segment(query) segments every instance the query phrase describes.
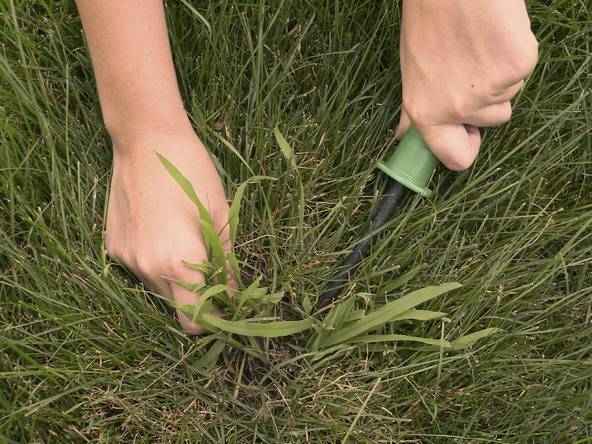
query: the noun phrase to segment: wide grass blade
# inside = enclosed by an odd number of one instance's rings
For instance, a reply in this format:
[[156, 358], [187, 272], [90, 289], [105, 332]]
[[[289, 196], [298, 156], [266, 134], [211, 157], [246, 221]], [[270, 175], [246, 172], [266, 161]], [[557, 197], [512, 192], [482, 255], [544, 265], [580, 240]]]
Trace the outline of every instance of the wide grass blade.
[[411, 309], [420, 304], [435, 298], [442, 294], [461, 287], [459, 283], [449, 283], [438, 286], [431, 286], [413, 292], [394, 301], [387, 304], [344, 329], [336, 331], [320, 341], [319, 345], [322, 347], [329, 347], [349, 340], [363, 333], [386, 323], [402, 313]]
[[494, 335], [499, 332], [504, 331], [500, 328], [491, 327], [493, 328], [487, 328], [458, 338], [454, 340], [450, 343], [450, 347], [454, 349], [459, 350], [466, 349], [471, 347], [480, 339]]
[[272, 177], [266, 176], [253, 176], [247, 181], [242, 183], [239, 187], [235, 193], [229, 212], [229, 225], [230, 239], [233, 245], [236, 241], [237, 228], [240, 214], [241, 205], [243, 198], [244, 193], [249, 183], [256, 182], [263, 180], [269, 180], [274, 181], [278, 179]]
[[198, 197], [191, 183], [174, 165], [158, 152], [156, 154], [174, 180], [178, 183], [186, 194], [198, 208], [201, 219], [210, 226], [213, 226], [213, 222], [209, 213]]
[[222, 330], [231, 333], [251, 337], [265, 337], [269, 338], [293, 335], [299, 333], [312, 327], [314, 323], [314, 318], [296, 321], [286, 321], [268, 322], [244, 320], [234, 321], [230, 321], [208, 314], [200, 314], [198, 322], [202, 321], [204, 326]]
[[276, 138], [281, 151], [288, 161], [295, 172], [299, 169], [296, 161], [295, 154], [293, 149], [276, 126], [274, 129], [274, 134]]

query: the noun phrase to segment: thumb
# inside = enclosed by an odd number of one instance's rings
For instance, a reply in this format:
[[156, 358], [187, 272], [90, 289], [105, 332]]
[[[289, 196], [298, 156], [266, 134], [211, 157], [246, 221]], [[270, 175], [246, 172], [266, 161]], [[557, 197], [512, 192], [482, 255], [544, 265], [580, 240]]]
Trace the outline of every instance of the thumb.
[[477, 156], [480, 147], [481, 139], [478, 127], [470, 125], [455, 124], [440, 125], [423, 127], [419, 126], [416, 127], [424, 139], [430, 149], [447, 168], [456, 171], [461, 171], [465, 170], [471, 166]]

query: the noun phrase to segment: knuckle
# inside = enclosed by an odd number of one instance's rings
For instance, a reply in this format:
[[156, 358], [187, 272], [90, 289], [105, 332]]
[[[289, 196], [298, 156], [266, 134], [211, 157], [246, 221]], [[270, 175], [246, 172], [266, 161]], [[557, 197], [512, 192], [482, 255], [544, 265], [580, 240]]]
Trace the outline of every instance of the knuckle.
[[105, 247], [104, 245], [105, 251], [106, 253], [109, 258], [114, 261], [120, 261], [120, 256], [118, 253], [117, 249], [110, 243], [106, 241], [105, 242]]
[[463, 123], [467, 121], [471, 116], [471, 107], [465, 97], [458, 96], [450, 100], [448, 113], [452, 121], [456, 123]]
[[144, 247], [136, 249], [135, 254], [135, 262], [139, 271], [145, 276], [156, 278], [164, 276], [176, 279], [180, 278], [186, 273], [187, 267], [184, 262], [193, 263], [201, 263], [207, 259], [205, 255], [196, 254], [196, 249], [192, 249], [189, 245], [172, 245], [160, 246], [156, 248]]
[[136, 268], [140, 275], [151, 280], [159, 278], [159, 274], [158, 269], [160, 268], [155, 260], [153, 255], [148, 252], [144, 252], [135, 255], [135, 264]]
[[180, 310], [176, 310], [178, 320], [179, 324], [185, 333], [189, 335], [200, 335], [208, 332], [207, 329], [195, 323], [186, 315]]
[[121, 261], [123, 254], [119, 244], [114, 240], [110, 230], [108, 228], [105, 233], [105, 237], [104, 246], [106, 252], [109, 258], [114, 261]]
[[523, 79], [530, 75], [534, 69], [538, 60], [538, 43], [533, 34], [530, 39], [524, 43], [522, 50], [513, 61], [511, 67], [517, 80]]
[[419, 100], [416, 98], [411, 99], [405, 89], [403, 92], [403, 107], [408, 117], [415, 125], [424, 126], [432, 119], [433, 107], [426, 105], [426, 100]]
[[508, 101], [501, 103], [492, 105], [483, 109], [483, 114], [481, 118], [479, 126], [493, 127], [501, 125], [507, 122], [511, 119], [512, 113], [512, 108], [511, 103]]

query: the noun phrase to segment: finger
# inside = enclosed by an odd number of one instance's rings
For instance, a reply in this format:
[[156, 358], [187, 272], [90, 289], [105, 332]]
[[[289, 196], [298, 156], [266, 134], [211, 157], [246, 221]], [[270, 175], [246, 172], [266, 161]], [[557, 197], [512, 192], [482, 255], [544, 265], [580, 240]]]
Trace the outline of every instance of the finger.
[[466, 111], [457, 122], [467, 123], [475, 126], [484, 127], [498, 126], [506, 122], [510, 119], [512, 110], [510, 101], [520, 90], [524, 86], [524, 81], [523, 80], [509, 87], [486, 94], [476, 103], [475, 108]]
[[503, 92], [507, 90], [515, 87], [515, 85], [521, 85], [519, 89], [521, 88], [524, 83], [524, 79], [529, 75], [531, 71], [518, 71], [514, 72], [510, 75], [506, 75], [502, 74], [496, 79], [498, 80], [492, 79], [493, 85], [497, 90]]
[[479, 129], [471, 125], [449, 124], [429, 127], [417, 128], [422, 135], [426, 143], [431, 150], [445, 166], [454, 171], [462, 171], [470, 167], [477, 156], [481, 141]]
[[507, 102], [488, 105], [472, 113], [463, 123], [478, 127], [491, 127], [498, 126], [510, 120], [512, 112], [511, 104], [508, 100]]
[[[164, 279], [159, 279], [156, 283], [148, 278], [142, 273], [138, 271], [132, 272], [141, 280], [147, 290], [157, 294], [165, 298], [167, 305], [172, 308], [168, 301], [172, 301], [179, 304], [195, 305], [198, 299], [197, 295], [175, 283]], [[184, 331], [188, 334], [193, 335], [198, 335], [208, 332], [205, 328], [197, 324], [193, 323], [189, 317], [179, 309], [176, 308], [175, 310], [179, 323]], [[179, 287], [174, 292], [173, 286]], [[192, 282], [190, 279], [185, 282]]]
[[398, 126], [395, 133], [395, 137], [397, 140], [401, 140], [406, 133], [408, 129], [411, 124], [411, 122], [403, 106], [402, 108]]
[[523, 88], [524, 84], [524, 80], [520, 80], [519, 82], [506, 87], [502, 88], [497, 91], [494, 91], [492, 95], [491, 95], [496, 103], [501, 103], [509, 101]]
[[[172, 300], [177, 304], [184, 305], [195, 306], [201, 297], [200, 293], [187, 288], [176, 282], [169, 281], [169, 287], [168, 291]], [[192, 335], [199, 335], [207, 332], [207, 329], [193, 322], [190, 317], [183, 313], [180, 309], [176, 309], [176, 313], [181, 326], [186, 333]], [[192, 284], [198, 284], [204, 281], [206, 277], [204, 273], [198, 270], [192, 270], [187, 268], [179, 280]], [[221, 309], [216, 305], [212, 314], [219, 316], [223, 314]]]

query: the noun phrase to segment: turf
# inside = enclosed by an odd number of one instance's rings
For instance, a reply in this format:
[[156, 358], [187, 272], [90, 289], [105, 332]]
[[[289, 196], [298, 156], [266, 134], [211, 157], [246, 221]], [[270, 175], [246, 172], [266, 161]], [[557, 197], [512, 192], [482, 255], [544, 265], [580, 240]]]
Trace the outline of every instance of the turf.
[[[430, 184], [436, 192], [430, 201], [408, 194], [385, 228], [381, 238], [342, 298], [354, 307], [372, 312], [405, 295], [428, 286], [458, 282], [462, 287], [433, 299], [419, 308], [447, 313], [445, 319], [388, 323], [372, 333], [407, 335], [447, 341], [490, 327], [502, 330], [458, 351], [404, 341], [367, 345], [360, 342], [320, 351], [310, 346], [313, 330], [280, 339], [244, 342], [241, 347], [225, 347], [213, 364], [204, 365], [216, 350], [216, 335], [194, 338], [184, 335], [160, 300], [145, 293], [131, 275], [105, 256], [103, 247], [104, 211], [111, 164], [110, 142], [102, 123], [89, 57], [74, 3], [8, 0], [0, 4], [0, 413], [0, 442], [587, 442], [592, 440], [592, 258], [591, 65], [592, 15], [587, 1], [528, 2], [533, 28], [540, 42], [539, 64], [514, 102], [513, 120], [498, 128], [484, 131], [483, 148], [474, 166], [459, 175], [441, 168]], [[285, 290], [277, 309], [291, 318], [304, 318], [373, 212], [387, 179], [375, 167], [392, 150], [400, 103], [400, 79], [397, 50], [400, 15], [398, 2], [293, 0], [240, 3], [187, 0], [166, 5], [172, 45], [182, 95], [197, 131], [214, 156], [229, 197], [255, 174], [278, 179], [250, 184], [241, 204], [237, 253], [272, 291]], [[294, 156], [289, 160], [278, 144], [277, 131], [286, 139]], [[253, 356], [264, 350], [267, 361]]]

